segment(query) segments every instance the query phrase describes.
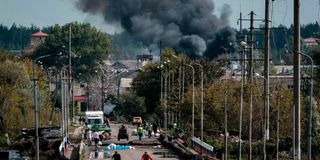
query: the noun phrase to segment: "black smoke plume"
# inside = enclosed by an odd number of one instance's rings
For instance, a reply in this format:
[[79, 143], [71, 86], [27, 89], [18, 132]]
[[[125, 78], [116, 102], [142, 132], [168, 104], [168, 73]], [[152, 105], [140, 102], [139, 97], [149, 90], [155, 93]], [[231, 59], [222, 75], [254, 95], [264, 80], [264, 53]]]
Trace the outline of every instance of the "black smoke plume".
[[106, 22], [112, 24], [121, 24], [122, 28], [136, 39], [150, 45], [159, 43], [160, 40], [165, 47], [171, 47], [177, 50], [177, 51], [186, 53], [190, 55], [205, 56], [212, 58], [221, 53], [222, 53], [219, 46], [227, 44], [234, 38], [234, 31], [229, 27], [228, 20], [231, 13], [231, 8], [227, 5], [224, 6], [220, 16], [213, 15], [214, 9], [214, 4], [212, 0], [77, 0], [77, 5], [82, 11], [91, 13], [92, 14], [102, 14]]

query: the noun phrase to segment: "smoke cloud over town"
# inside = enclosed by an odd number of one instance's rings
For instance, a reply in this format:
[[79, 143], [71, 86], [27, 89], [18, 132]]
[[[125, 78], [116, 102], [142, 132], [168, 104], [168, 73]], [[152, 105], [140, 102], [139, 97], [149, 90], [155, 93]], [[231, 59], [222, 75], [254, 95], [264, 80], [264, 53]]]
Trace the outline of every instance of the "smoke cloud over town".
[[229, 26], [229, 22], [228, 20], [231, 13], [231, 9], [229, 5], [224, 5], [219, 16], [213, 14], [215, 7], [212, 0], [78, 0], [76, 5], [80, 10], [93, 14], [102, 14], [106, 22], [110, 24], [120, 24], [126, 33], [127, 31], [132, 37], [149, 45], [157, 44], [161, 41], [164, 47], [171, 47], [179, 52], [183, 52], [192, 55], [205, 56], [212, 58], [221, 53], [222, 53], [220, 46], [228, 46], [230, 41], [232, 41], [234, 37], [234, 31]]

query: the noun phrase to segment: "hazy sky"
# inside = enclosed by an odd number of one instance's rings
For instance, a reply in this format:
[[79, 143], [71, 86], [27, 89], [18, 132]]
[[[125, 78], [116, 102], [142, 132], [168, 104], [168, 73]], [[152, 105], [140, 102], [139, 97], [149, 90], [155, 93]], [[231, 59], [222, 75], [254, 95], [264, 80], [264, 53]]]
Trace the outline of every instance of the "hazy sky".
[[[42, 27], [60, 23], [62, 25], [73, 21], [84, 22], [88, 22], [100, 29], [107, 32], [111, 33], [115, 32], [117, 27], [108, 26], [102, 19], [101, 17], [87, 14], [80, 11], [74, 5], [75, 0], [4, 0], [0, 0], [0, 23], [10, 26], [14, 23], [20, 25], [29, 26], [32, 24]], [[223, 4], [228, 4], [232, 7], [233, 12], [230, 18], [230, 24], [232, 27], [239, 28], [237, 21], [241, 10], [245, 19], [250, 17], [248, 15], [252, 9], [256, 14], [258, 19], [264, 18], [264, 0], [213, 0], [216, 6], [215, 10], [215, 14], [219, 14], [221, 8]], [[275, 26], [281, 24], [290, 25], [293, 21], [293, 0], [275, 0], [271, 5], [273, 9], [272, 16], [272, 21]], [[301, 0], [301, 23], [304, 24], [319, 21], [319, 0]], [[259, 26], [263, 22], [256, 22], [255, 26]], [[248, 26], [249, 22], [243, 22], [244, 26]]]

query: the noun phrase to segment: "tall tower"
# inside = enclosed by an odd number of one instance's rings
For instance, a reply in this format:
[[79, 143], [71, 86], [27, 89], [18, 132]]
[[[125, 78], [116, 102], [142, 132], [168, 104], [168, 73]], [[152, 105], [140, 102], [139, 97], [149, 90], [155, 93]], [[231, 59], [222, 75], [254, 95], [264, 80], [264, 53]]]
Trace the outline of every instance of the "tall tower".
[[48, 37], [48, 34], [44, 33], [41, 31], [38, 32], [31, 35], [30, 46], [32, 48], [33, 48], [37, 47], [45, 42], [46, 37]]

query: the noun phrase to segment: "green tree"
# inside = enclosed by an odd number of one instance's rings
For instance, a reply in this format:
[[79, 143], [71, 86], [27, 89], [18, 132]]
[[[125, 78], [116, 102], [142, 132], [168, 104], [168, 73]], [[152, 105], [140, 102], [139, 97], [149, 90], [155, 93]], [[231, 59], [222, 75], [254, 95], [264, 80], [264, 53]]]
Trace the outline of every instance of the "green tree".
[[[33, 93], [32, 70], [32, 64], [30, 60], [26, 59], [17, 60], [12, 57], [9, 53], [5, 53], [1, 52], [0, 55], [0, 119], [0, 138], [4, 135], [1, 133], [8, 133], [11, 140], [15, 140], [19, 134], [21, 129], [23, 128], [34, 127], [34, 116]], [[38, 79], [37, 86], [38, 94], [38, 98], [40, 113], [40, 126], [43, 126], [48, 123], [49, 117], [49, 113], [51, 110], [51, 103], [47, 93], [47, 88], [45, 79], [45, 75], [36, 65], [36, 71], [35, 73]], [[57, 115], [54, 120], [54, 124], [58, 124], [59, 117]]]
[[[47, 58], [42, 59], [43, 63], [45, 67], [55, 66], [61, 69], [64, 65], [68, 65], [68, 56], [69, 34], [69, 27], [71, 24], [71, 41], [72, 47], [71, 47], [73, 78], [80, 73], [83, 76], [79, 77], [84, 80], [89, 80], [93, 74], [96, 74], [95, 70], [98, 70], [98, 65], [108, 58], [111, 53], [111, 39], [105, 34], [93, 27], [89, 24], [85, 23], [71, 23], [63, 26], [56, 25], [48, 28], [47, 32], [49, 35], [44, 44], [39, 47], [36, 51], [35, 55], [33, 55], [34, 58], [39, 56], [48, 54], [55, 55]], [[60, 52], [65, 56], [57, 56]]]
[[[6, 132], [10, 134], [14, 134], [15, 133], [24, 126], [30, 126], [31, 128], [32, 119], [25, 119], [29, 117], [21, 116], [23, 115], [28, 115], [31, 110], [31, 98], [32, 94], [31, 90], [31, 84], [30, 77], [28, 77], [27, 70], [22, 66], [25, 64], [21, 64], [14, 62], [8, 55], [8, 58], [0, 63], [0, 107], [1, 105], [0, 114], [2, 121], [3, 119], [1, 128]], [[15, 118], [19, 116], [21, 118]]]
[[146, 106], [147, 108], [147, 113], [151, 114], [152, 112], [153, 114], [157, 106], [159, 106], [160, 92], [160, 76], [161, 76], [160, 72], [161, 72], [157, 64], [152, 63], [146, 66], [145, 66], [143, 70], [139, 72], [137, 76], [133, 79], [132, 86], [134, 91], [137, 96], [144, 97]]
[[133, 118], [131, 117], [138, 116], [145, 117], [146, 115], [146, 108], [143, 97], [138, 97], [137, 95], [130, 93], [126, 93], [128, 94], [123, 94], [120, 101], [116, 107], [114, 111], [115, 111], [117, 115], [119, 115], [124, 116], [127, 120], [131, 120]]
[[39, 31], [39, 28], [33, 25], [29, 26], [31, 27], [17, 26], [14, 22], [11, 27], [3, 26], [5, 25], [0, 24], [0, 50], [22, 50], [28, 47], [29, 47], [30, 42], [30, 38], [31, 34], [35, 33], [35, 32]]

